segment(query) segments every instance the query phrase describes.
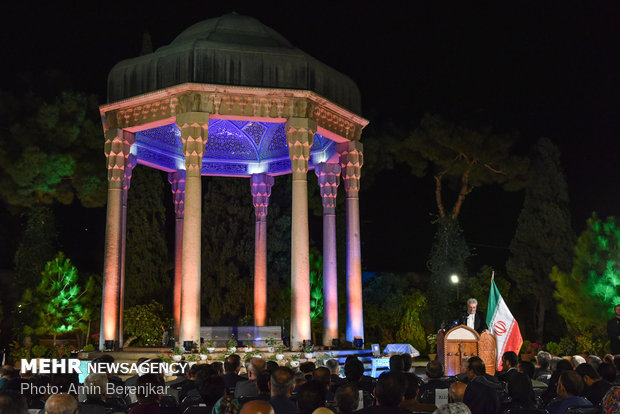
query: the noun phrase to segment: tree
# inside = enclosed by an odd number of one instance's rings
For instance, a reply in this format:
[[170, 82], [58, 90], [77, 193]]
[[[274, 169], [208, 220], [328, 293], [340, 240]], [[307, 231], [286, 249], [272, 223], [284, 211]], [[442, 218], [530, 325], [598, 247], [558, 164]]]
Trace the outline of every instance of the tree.
[[447, 315], [445, 311], [448, 308], [449, 296], [445, 293], [450, 291], [450, 284], [449, 279], [452, 274], [458, 275], [462, 280], [466, 279], [467, 271], [466, 262], [470, 255], [469, 248], [462, 234], [462, 230], [459, 225], [457, 220], [450, 217], [444, 217], [437, 220], [438, 227], [433, 244], [428, 265], [432, 275], [428, 291], [428, 295], [432, 320], [435, 327], [443, 326], [449, 320], [446, 320]]
[[555, 266], [551, 273], [551, 280], [557, 284], [554, 295], [558, 303], [558, 311], [565, 321], [569, 332], [573, 337], [584, 336], [589, 336], [595, 340], [605, 338], [605, 325], [603, 321], [612, 317], [614, 306], [620, 304], [620, 219], [613, 217], [609, 217], [603, 221], [594, 214], [587, 222], [587, 228], [579, 237], [575, 248], [572, 269], [567, 273]]
[[162, 344], [163, 332], [169, 328], [171, 324], [171, 319], [164, 311], [163, 305], [153, 300], [148, 304], [135, 305], [125, 310], [123, 319], [124, 333], [129, 338], [125, 343], [125, 348], [134, 342], [138, 346], [157, 346]]
[[11, 105], [0, 105], [0, 113], [6, 125], [0, 133], [0, 196], [11, 206], [29, 207], [35, 204], [50, 204], [56, 201], [65, 204], [70, 204], [76, 195], [84, 207], [95, 207], [104, 205], [106, 201], [106, 171], [101, 166], [103, 159], [101, 152], [101, 135], [98, 115], [97, 99], [94, 95], [65, 91], [52, 102], [46, 102], [30, 95], [19, 99], [6, 95], [1, 95], [2, 100], [10, 100]]
[[[431, 169], [435, 183], [435, 200], [440, 218], [450, 217], [454, 220], [458, 218], [467, 195], [477, 187], [490, 184], [499, 184], [510, 190], [518, 189], [523, 184], [521, 179], [527, 167], [527, 161], [523, 158], [514, 155], [512, 147], [516, 136], [496, 134], [489, 128], [478, 131], [442, 121], [439, 117], [427, 114], [423, 118], [419, 128], [415, 129], [408, 139], [402, 141], [394, 150], [397, 160], [406, 163], [415, 175], [421, 176]], [[444, 196], [444, 185], [446, 181], [456, 189], [453, 206], [449, 208], [447, 200]]]
[[[507, 189], [517, 189], [521, 183], [520, 177], [526, 168], [527, 162], [522, 158], [514, 155], [512, 148], [515, 137], [510, 135], [501, 135], [493, 133], [489, 128], [478, 131], [443, 121], [438, 117], [426, 114], [423, 118], [419, 128], [415, 129], [408, 139], [401, 141], [399, 145], [394, 146], [394, 155], [398, 161], [406, 163], [415, 175], [422, 176], [430, 169], [435, 182], [435, 202], [438, 210], [437, 231], [431, 252], [429, 263], [432, 278], [429, 288], [429, 295], [433, 320], [437, 327], [445, 315], [444, 310], [447, 304], [446, 292], [449, 288], [448, 279], [451, 273], [457, 273], [462, 279], [467, 276], [466, 262], [469, 256], [469, 250], [457, 220], [467, 195], [477, 187], [490, 184], [501, 184]], [[444, 193], [446, 183], [456, 190], [452, 197], [446, 197]]]
[[45, 267], [46, 263], [55, 256], [58, 248], [56, 223], [52, 210], [48, 206], [42, 205], [36, 205], [26, 211], [26, 220], [24, 229], [15, 254], [15, 269], [16, 273], [15, 282], [20, 289], [18, 293], [19, 297], [27, 287], [35, 286], [40, 282], [41, 274]]
[[542, 344], [545, 322], [554, 312], [555, 305], [551, 294], [555, 285], [549, 277], [554, 265], [562, 272], [570, 271], [572, 251], [576, 239], [572, 229], [567, 184], [561, 167], [559, 150], [549, 139], [541, 138], [533, 149], [531, 168], [526, 188], [523, 208], [520, 214], [515, 235], [510, 245], [510, 257], [506, 265], [508, 276], [517, 283], [525, 308], [529, 310], [529, 326], [533, 326], [536, 340]]
[[128, 307], [138, 304], [148, 303], [153, 299], [161, 301], [172, 301], [170, 292], [172, 261], [166, 241], [166, 214], [164, 202], [164, 197], [171, 197], [161, 172], [154, 169], [137, 165], [132, 174], [131, 185], [128, 196], [127, 212], [126, 257], [125, 280], [125, 302]]
[[211, 324], [237, 324], [239, 320], [245, 317], [249, 318], [253, 315], [252, 294], [252, 273], [254, 253], [254, 228], [255, 218], [250, 188], [248, 180], [223, 177], [209, 177], [206, 184], [207, 189], [204, 194], [202, 222], [202, 321]]
[[38, 325], [34, 332], [52, 334], [54, 346], [56, 345], [56, 336], [82, 329], [91, 318], [91, 309], [85, 299], [86, 292], [93, 288], [94, 280], [89, 279], [85, 287], [81, 287], [78, 282], [78, 270], [63, 253], [59, 252], [55, 259], [48, 262], [45, 266], [45, 270], [41, 273], [42, 277], [40, 284], [36, 287], [36, 298], [29, 289], [24, 295], [24, 303], [35, 308], [38, 314]]
[[414, 280], [410, 275], [383, 273], [376, 276], [363, 288], [364, 306], [364, 321], [366, 338], [367, 342], [374, 341], [382, 343], [389, 343], [398, 342], [411, 343], [417, 350], [424, 350], [426, 346], [425, 332], [421, 323], [421, 317], [426, 307], [426, 299], [422, 293], [416, 289]]

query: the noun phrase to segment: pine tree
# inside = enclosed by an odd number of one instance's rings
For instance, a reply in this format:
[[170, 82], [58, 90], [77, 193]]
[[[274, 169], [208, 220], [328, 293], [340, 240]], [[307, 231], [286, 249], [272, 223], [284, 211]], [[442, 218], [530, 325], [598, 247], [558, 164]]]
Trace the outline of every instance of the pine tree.
[[590, 336], [605, 341], [605, 326], [604, 321], [612, 317], [614, 306], [620, 304], [620, 220], [612, 216], [603, 221], [594, 214], [587, 222], [587, 228], [579, 237], [575, 248], [572, 269], [566, 273], [555, 266], [551, 274], [551, 278], [556, 284], [555, 297], [558, 301], [558, 311], [566, 322], [569, 332], [573, 337], [584, 336]]
[[530, 176], [527, 184], [523, 208], [520, 214], [515, 235], [510, 246], [511, 255], [507, 263], [507, 275], [517, 283], [521, 295], [524, 299], [524, 308], [529, 310], [529, 326], [533, 326], [536, 340], [542, 342], [546, 319], [555, 313], [555, 305], [551, 293], [555, 287], [549, 276], [555, 265], [563, 272], [569, 271], [571, 264], [571, 254], [575, 241], [575, 236], [572, 229], [567, 184], [561, 167], [559, 150], [549, 139], [541, 138], [536, 145], [533, 152]]
[[84, 324], [91, 319], [91, 310], [85, 300], [86, 292], [93, 288], [93, 279], [89, 280], [84, 288], [79, 285], [77, 269], [61, 251], [56, 257], [45, 265], [40, 284], [36, 287], [36, 297], [26, 293], [26, 299], [32, 299], [31, 305], [38, 309], [39, 325], [36, 331], [52, 334], [55, 346], [57, 335], [69, 333], [79, 329], [84, 329]]
[[145, 304], [153, 300], [171, 305], [172, 296], [170, 292], [172, 263], [171, 252], [168, 248], [166, 240], [166, 221], [164, 201], [164, 197], [170, 197], [165, 180], [161, 172], [154, 169], [138, 165], [133, 171], [127, 205], [127, 222], [125, 272], [125, 307], [130, 307], [137, 304]]

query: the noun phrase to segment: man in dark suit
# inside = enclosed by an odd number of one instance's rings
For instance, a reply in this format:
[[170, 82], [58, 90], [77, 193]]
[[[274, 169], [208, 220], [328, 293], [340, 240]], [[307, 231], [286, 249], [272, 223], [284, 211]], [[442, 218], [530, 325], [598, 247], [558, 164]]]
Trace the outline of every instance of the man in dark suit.
[[480, 311], [477, 311], [477, 307], [478, 301], [474, 298], [470, 298], [467, 302], [467, 312], [461, 318], [460, 323], [469, 327], [475, 330], [479, 334], [488, 329], [486, 324], [485, 317]]

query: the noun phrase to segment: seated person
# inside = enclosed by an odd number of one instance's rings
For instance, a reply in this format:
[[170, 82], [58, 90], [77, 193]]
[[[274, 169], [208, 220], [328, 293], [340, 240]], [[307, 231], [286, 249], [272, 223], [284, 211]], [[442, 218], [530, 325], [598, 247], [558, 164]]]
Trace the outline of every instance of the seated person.
[[297, 394], [297, 405], [300, 414], [312, 414], [317, 409], [321, 407], [325, 407], [326, 400], [325, 398], [325, 394], [327, 390], [325, 386], [315, 381], [309, 381], [299, 387]]
[[511, 377], [517, 373], [518, 358], [516, 353], [512, 351], [506, 351], [502, 356], [502, 371], [496, 373], [496, 377], [501, 381], [507, 383], [510, 381]]
[[419, 393], [419, 402], [426, 404], [435, 404], [435, 389], [448, 389], [452, 381], [444, 377], [444, 368], [440, 361], [432, 360], [427, 364], [426, 369], [427, 382], [420, 386]]
[[114, 412], [125, 411], [126, 408], [122, 399], [116, 398], [108, 399], [106, 393], [108, 381], [108, 378], [106, 374], [89, 374], [84, 382], [86, 393], [86, 400], [79, 404], [79, 410], [81, 414], [98, 413], [105, 413], [107, 409]]
[[539, 366], [535, 371], [534, 375], [534, 379], [545, 382], [547, 385], [551, 376], [550, 367], [551, 356], [548, 352], [540, 350], [537, 354], [536, 359]]
[[404, 399], [400, 406], [406, 410], [412, 412], [417, 412], [424, 411], [431, 412], [435, 410], [435, 404], [422, 404], [418, 402], [419, 394], [419, 389], [420, 385], [419, 378], [415, 374], [411, 373], [405, 373], [406, 383], [406, 387], [404, 393]]
[[356, 384], [352, 382], [350, 382], [342, 385], [337, 388], [334, 399], [334, 404], [339, 414], [348, 414], [352, 413], [357, 410], [359, 403], [359, 390]]
[[485, 376], [486, 368], [482, 361], [470, 361], [468, 369], [469, 383], [465, 391], [463, 401], [469, 408], [472, 414], [497, 414], [500, 407], [500, 402], [498, 394], [502, 387], [501, 385], [487, 380]]
[[347, 382], [353, 382], [357, 385], [360, 390], [365, 391], [371, 393], [374, 389], [374, 379], [370, 377], [364, 375], [364, 365], [358, 358], [353, 356], [354, 357], [348, 357], [345, 363], [345, 374]]
[[382, 413], [405, 414], [409, 413], [408, 411], [398, 406], [404, 401], [405, 380], [402, 373], [390, 372], [384, 372], [379, 376], [374, 393], [377, 402], [375, 406], [367, 407], [357, 412], [360, 414], [377, 414]]
[[584, 382], [584, 389], [580, 395], [589, 400], [592, 404], [597, 405], [601, 404], [602, 399], [612, 386], [612, 384], [601, 377], [591, 364], [583, 363], [578, 366], [575, 370], [582, 378]]
[[550, 403], [546, 408], [549, 414], [563, 414], [570, 407], [581, 406], [586, 407], [592, 405], [591, 402], [584, 398], [579, 396], [583, 390], [584, 386], [583, 380], [579, 374], [571, 370], [566, 370], [561, 373], [558, 379], [557, 392], [558, 399]]
[[547, 390], [540, 396], [545, 404], [549, 404], [551, 401], [557, 397], [557, 386], [559, 378], [562, 372], [567, 371], [572, 371], [572, 366], [570, 362], [562, 358], [557, 359], [553, 358], [550, 365], [551, 373], [552, 373]]
[[518, 410], [535, 408], [536, 403], [531, 380], [527, 374], [519, 372], [513, 376], [508, 384], [508, 393], [511, 401], [504, 405], [504, 410]]
[[546, 389], [548, 385], [545, 382], [534, 379], [535, 372], [535, 368], [533, 363], [528, 361], [520, 361], [518, 365], [518, 372], [526, 374], [531, 381], [532, 388], [541, 389]]

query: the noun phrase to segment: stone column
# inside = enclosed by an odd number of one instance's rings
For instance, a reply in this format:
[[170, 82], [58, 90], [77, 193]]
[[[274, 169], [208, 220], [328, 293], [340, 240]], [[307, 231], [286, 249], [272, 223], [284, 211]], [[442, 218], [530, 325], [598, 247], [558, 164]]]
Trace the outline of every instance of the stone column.
[[337, 163], [321, 163], [315, 166], [315, 172], [318, 178], [323, 207], [323, 293], [324, 297], [323, 346], [331, 346], [333, 339], [338, 339], [338, 321], [337, 264], [336, 223], [336, 218], [335, 214], [337, 193], [340, 180], [341, 166]]
[[255, 224], [255, 252], [254, 275], [254, 317], [256, 326], [265, 326], [266, 322], [267, 306], [267, 219], [269, 199], [274, 181], [273, 176], [263, 173], [251, 175], [251, 190], [256, 219]]
[[292, 171], [292, 213], [291, 236], [291, 320], [290, 339], [292, 348], [299, 348], [304, 340], [311, 340], [310, 294], [309, 271], [309, 238], [307, 184], [308, 161], [310, 156], [310, 149], [313, 143], [313, 137], [316, 130], [316, 122], [307, 118], [289, 118], [286, 124], [286, 132]]
[[107, 160], [108, 180], [108, 191], [105, 244], [102, 297], [100, 340], [99, 348], [103, 350], [105, 341], [114, 341], [114, 348], [118, 347], [119, 342], [119, 325], [121, 284], [122, 236], [122, 197], [123, 183], [125, 179], [125, 168], [134, 136], [133, 134], [126, 133], [121, 129], [114, 129], [105, 132], [105, 144], [104, 149]]
[[183, 235], [184, 204], [185, 188], [185, 170], [180, 170], [173, 173], [168, 173], [168, 180], [171, 185], [175, 215], [175, 263], [173, 297], [174, 338], [177, 342], [180, 337], [181, 305], [182, 279], [182, 257]]
[[[119, 348], [123, 348], [123, 325], [124, 303], [125, 268], [126, 255], [127, 209], [128, 192], [130, 188], [130, 185], [133, 169], [136, 163], [136, 155], [130, 154], [126, 158], [126, 162], [124, 174], [122, 193], [121, 226], [121, 262], [120, 266], [119, 297]], [[131, 141], [135, 142], [135, 134]], [[129, 134], [127, 131], [125, 134]]]
[[201, 259], [201, 176], [202, 160], [208, 135], [209, 114], [200, 112], [177, 113], [176, 122], [181, 131], [181, 137], [185, 159], [186, 175], [185, 182], [184, 219], [182, 245], [182, 281], [181, 298], [180, 341], [192, 341], [199, 345], [200, 337]]
[[364, 337], [363, 328], [362, 295], [361, 264], [359, 205], [359, 192], [361, 169], [363, 162], [363, 145], [356, 140], [336, 145], [339, 153], [346, 195], [346, 224], [347, 272], [347, 317], [346, 340], [352, 342], [355, 337]]

